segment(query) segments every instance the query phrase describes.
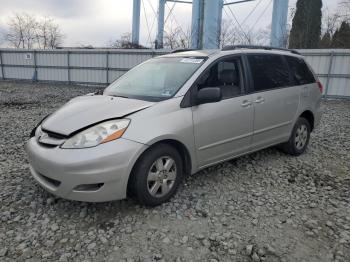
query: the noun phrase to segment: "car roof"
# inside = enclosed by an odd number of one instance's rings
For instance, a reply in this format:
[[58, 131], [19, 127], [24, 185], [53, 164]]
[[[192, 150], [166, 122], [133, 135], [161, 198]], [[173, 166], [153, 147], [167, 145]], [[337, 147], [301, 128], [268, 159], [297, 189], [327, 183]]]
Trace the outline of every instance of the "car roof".
[[221, 51], [218, 49], [210, 49], [205, 50], [197, 50], [183, 51], [179, 52], [175, 50], [173, 53], [170, 53], [163, 56], [164, 57], [208, 57], [215, 54], [219, 53]]
[[265, 54], [272, 54], [285, 55], [299, 57], [303, 57], [295, 51], [294, 50], [284, 49], [265, 49], [265, 47], [250, 48], [246, 48], [242, 47], [243, 48], [231, 49], [224, 50], [218, 49], [208, 49], [202, 50], [178, 51], [176, 50], [172, 53], [167, 54], [162, 56], [163, 57], [207, 57], [216, 56], [218, 57], [231, 54], [253, 53], [258, 54], [256, 53]]
[[258, 49], [254, 49], [246, 48], [248, 49], [241, 48], [243, 49], [230, 50], [225, 50], [220, 52], [223, 54], [229, 54], [233, 51], [237, 51], [240, 50], [241, 53], [250, 54], [274, 54], [288, 56], [302, 57], [302, 55], [296, 52], [293, 52], [293, 50], [283, 50], [275, 49], [277, 50], [272, 49], [272, 50]]

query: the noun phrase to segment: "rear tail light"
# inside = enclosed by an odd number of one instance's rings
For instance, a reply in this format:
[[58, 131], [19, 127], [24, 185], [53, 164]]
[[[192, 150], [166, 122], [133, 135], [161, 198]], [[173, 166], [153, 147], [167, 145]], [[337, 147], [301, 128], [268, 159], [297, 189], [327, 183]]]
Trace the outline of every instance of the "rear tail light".
[[319, 89], [322, 95], [324, 89], [322, 83], [318, 80], [317, 82]]

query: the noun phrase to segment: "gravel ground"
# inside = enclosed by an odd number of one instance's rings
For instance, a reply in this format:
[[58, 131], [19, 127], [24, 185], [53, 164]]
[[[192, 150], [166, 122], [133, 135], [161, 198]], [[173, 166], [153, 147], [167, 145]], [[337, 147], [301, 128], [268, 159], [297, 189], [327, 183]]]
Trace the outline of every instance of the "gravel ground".
[[350, 101], [324, 101], [324, 115], [321, 124], [312, 135], [311, 143], [306, 153], [299, 157], [288, 156], [273, 148], [268, 149], [214, 166], [187, 178], [173, 201], [151, 209], [141, 207], [131, 200], [127, 200], [96, 204], [75, 202], [57, 198], [46, 192], [36, 184], [30, 175], [23, 146], [31, 130], [41, 118], [75, 96], [93, 91], [97, 88], [0, 82], [0, 126], [1, 130], [0, 145], [0, 261], [203, 261], [350, 261]]

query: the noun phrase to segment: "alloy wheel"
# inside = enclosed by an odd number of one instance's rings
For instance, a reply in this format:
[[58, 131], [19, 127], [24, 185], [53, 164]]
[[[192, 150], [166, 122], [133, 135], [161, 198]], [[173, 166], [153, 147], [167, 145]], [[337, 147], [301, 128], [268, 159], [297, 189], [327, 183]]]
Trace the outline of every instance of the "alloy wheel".
[[302, 125], [296, 130], [295, 141], [295, 145], [298, 150], [302, 150], [306, 144], [307, 143], [308, 135], [308, 130], [306, 126], [307, 125]]
[[160, 198], [168, 194], [174, 185], [176, 179], [177, 173], [177, 169], [175, 161], [169, 156], [162, 156], [155, 161], [151, 166], [148, 173], [147, 180], [147, 184], [148, 192], [154, 197]]

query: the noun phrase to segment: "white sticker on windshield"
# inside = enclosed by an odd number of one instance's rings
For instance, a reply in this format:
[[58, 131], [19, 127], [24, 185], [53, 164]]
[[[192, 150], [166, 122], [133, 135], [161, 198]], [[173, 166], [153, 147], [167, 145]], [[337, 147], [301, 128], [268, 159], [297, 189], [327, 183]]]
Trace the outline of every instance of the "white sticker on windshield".
[[182, 58], [184, 59], [180, 60], [180, 62], [185, 63], [193, 63], [198, 64], [202, 62], [203, 60], [203, 59], [187, 58]]
[[160, 95], [165, 96], [171, 96], [171, 91], [165, 90], [167, 91], [165, 91]]

